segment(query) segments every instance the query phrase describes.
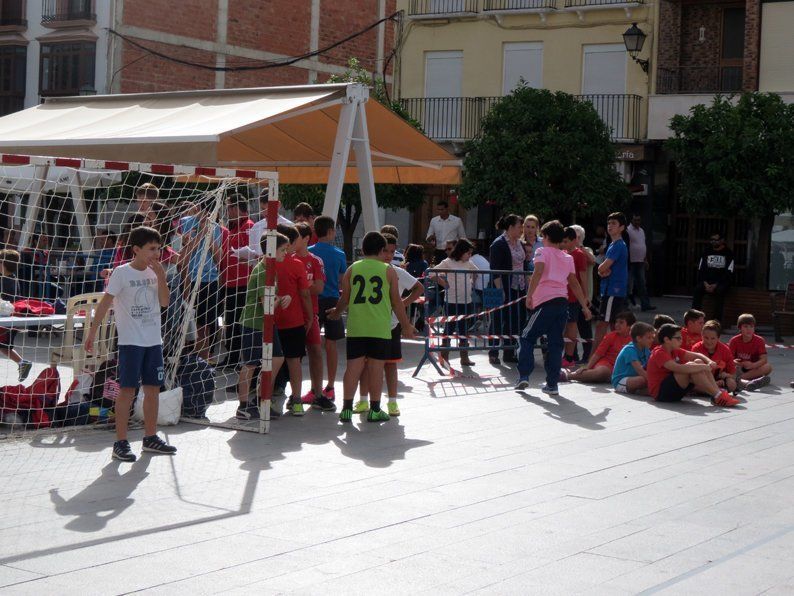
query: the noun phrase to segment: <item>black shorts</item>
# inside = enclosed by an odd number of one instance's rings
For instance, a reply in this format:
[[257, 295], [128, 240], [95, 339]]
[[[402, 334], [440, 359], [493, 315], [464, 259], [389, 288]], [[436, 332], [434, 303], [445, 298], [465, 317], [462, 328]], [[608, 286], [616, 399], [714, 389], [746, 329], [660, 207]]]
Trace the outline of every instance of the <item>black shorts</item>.
[[[242, 326], [241, 346], [242, 363], [253, 366], [261, 364], [263, 345], [263, 336], [262, 332], [248, 327]], [[273, 339], [273, 357], [282, 357], [283, 353], [278, 332], [274, 330]]]
[[392, 331], [392, 336], [390, 341], [389, 339], [389, 353], [386, 360], [392, 362], [397, 362], [402, 360], [401, 345], [402, 334], [401, 333], [401, 325], [398, 323], [396, 327]]
[[578, 302], [569, 302], [568, 305], [567, 323], [577, 323], [582, 312], [582, 305]]
[[332, 320], [327, 317], [326, 311], [336, 306], [338, 299], [330, 298], [319, 298], [319, 312], [318, 316], [321, 329], [323, 329], [327, 340], [337, 341], [345, 338], [345, 326], [342, 319]]
[[625, 311], [627, 302], [625, 297], [613, 296], [601, 296], [600, 302], [598, 319], [611, 324], [615, 322], [617, 315]]
[[389, 360], [391, 351], [391, 339], [360, 337], [352, 338], [348, 337], [346, 342], [347, 352], [347, 360], [351, 360], [364, 357], [376, 360]]
[[676, 380], [674, 374], [669, 374], [662, 382], [657, 396], [654, 400], [661, 402], [677, 402], [682, 400], [685, 396], [694, 386], [691, 382], [687, 387], [681, 387]]
[[222, 310], [223, 298], [220, 293], [218, 284], [215, 280], [211, 282], [202, 282], [199, 287], [195, 308], [197, 325], [202, 327], [212, 325], [217, 325], [218, 318], [221, 316]]
[[304, 326], [294, 328], [277, 330], [283, 352], [285, 358], [303, 358], [306, 354], [306, 331]]

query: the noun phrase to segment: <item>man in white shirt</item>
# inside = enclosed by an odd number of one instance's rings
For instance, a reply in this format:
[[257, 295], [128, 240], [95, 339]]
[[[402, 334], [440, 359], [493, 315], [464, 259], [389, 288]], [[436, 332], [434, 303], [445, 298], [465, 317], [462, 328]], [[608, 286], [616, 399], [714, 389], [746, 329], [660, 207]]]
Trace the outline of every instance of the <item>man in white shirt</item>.
[[[249, 262], [254, 261], [262, 256], [261, 244], [260, 243], [262, 236], [267, 228], [267, 217], [268, 193], [264, 192], [259, 196], [260, 208], [260, 219], [248, 230], [249, 238], [249, 245], [236, 249], [232, 249], [232, 254], [242, 261]], [[278, 214], [277, 224], [292, 225], [294, 223], [280, 214]]]
[[641, 303], [641, 307], [642, 311], [656, 310], [650, 303], [647, 290], [645, 271], [648, 266], [647, 257], [647, 249], [645, 233], [641, 225], [641, 216], [638, 214], [633, 214], [630, 225], [626, 228], [630, 239], [629, 248], [629, 283], [628, 293], [634, 300], [634, 296], [639, 296]]
[[447, 201], [440, 201], [437, 205], [437, 209], [438, 215], [431, 219], [426, 238], [429, 241], [434, 243], [435, 247], [434, 257], [436, 264], [446, 257], [445, 248], [448, 242], [453, 242], [466, 237], [466, 233], [463, 224], [462, 220], [458, 217], [449, 213], [449, 207]]

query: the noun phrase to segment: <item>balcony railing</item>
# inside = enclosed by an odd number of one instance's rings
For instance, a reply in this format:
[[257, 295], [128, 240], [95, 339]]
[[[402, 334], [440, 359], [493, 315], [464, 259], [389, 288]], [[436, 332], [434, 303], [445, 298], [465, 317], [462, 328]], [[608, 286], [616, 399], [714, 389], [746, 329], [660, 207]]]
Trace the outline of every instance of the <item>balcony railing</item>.
[[27, 20], [21, 17], [15, 16], [4, 16], [0, 15], [0, 26], [4, 26], [27, 27]]
[[96, 16], [92, 11], [92, 0], [42, 0], [42, 23], [47, 23], [80, 20], [96, 21]]
[[413, 16], [429, 17], [465, 13], [471, 13], [473, 14], [477, 12], [477, 0], [410, 0], [408, 15]]
[[565, 0], [565, 8], [577, 8], [595, 6], [624, 5], [645, 4], [645, 0]]
[[743, 70], [741, 66], [687, 66], [670, 69], [658, 67], [657, 93], [662, 94], [726, 93], [738, 92], [742, 90], [743, 77]]
[[[434, 140], [441, 141], [460, 142], [473, 139], [480, 135], [482, 119], [501, 98], [497, 96], [482, 97], [405, 98], [400, 101], [402, 105], [412, 117], [420, 122], [425, 133]], [[625, 94], [585, 95], [576, 96], [581, 100], [590, 102], [606, 124], [610, 126], [612, 140], [635, 140], [639, 138], [640, 124], [641, 96]]]
[[488, 12], [514, 11], [518, 12], [526, 10], [551, 9], [556, 9], [557, 0], [484, 0], [483, 11]]

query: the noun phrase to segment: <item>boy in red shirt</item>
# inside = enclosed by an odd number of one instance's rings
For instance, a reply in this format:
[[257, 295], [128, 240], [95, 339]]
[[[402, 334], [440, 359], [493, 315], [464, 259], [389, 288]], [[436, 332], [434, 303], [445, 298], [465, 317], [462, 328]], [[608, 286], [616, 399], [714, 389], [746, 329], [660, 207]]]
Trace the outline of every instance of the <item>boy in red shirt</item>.
[[[573, 292], [569, 286], [568, 293], [568, 306], [567, 321], [565, 331], [565, 353], [561, 364], [565, 368], [576, 366], [574, 357], [578, 335], [578, 323], [581, 310], [581, 306]], [[587, 278], [588, 262], [585, 254], [578, 245], [576, 230], [571, 227], [566, 227], [564, 240], [561, 247], [573, 257], [575, 274], [584, 292], [588, 288]]]
[[692, 389], [712, 397], [712, 403], [722, 407], [731, 407], [740, 403], [725, 391], [718, 387], [711, 372], [717, 365], [704, 355], [686, 351], [680, 348], [682, 339], [680, 326], [665, 324], [658, 331], [657, 337], [660, 344], [652, 352], [646, 367], [649, 394], [658, 402], [679, 402]]
[[719, 340], [721, 332], [721, 324], [715, 320], [710, 320], [704, 324], [701, 332], [702, 340], [693, 346], [692, 351], [706, 356], [716, 363], [717, 367], [712, 371], [718, 386], [727, 390], [735, 395], [739, 388], [736, 378], [736, 368], [730, 348]]
[[772, 368], [768, 361], [765, 343], [762, 337], [755, 334], [756, 321], [752, 314], [743, 314], [738, 317], [737, 326], [740, 332], [729, 341], [728, 345], [732, 352], [735, 364], [740, 370], [740, 379], [748, 381], [745, 387], [748, 390], [755, 390], [769, 384], [771, 380], [769, 376], [772, 372]]
[[618, 356], [623, 347], [631, 342], [630, 328], [636, 321], [634, 314], [629, 311], [624, 311], [615, 316], [614, 331], [606, 334], [590, 358], [587, 364], [575, 371], [571, 372], [561, 371], [561, 380], [574, 381], [586, 383], [606, 383], [611, 381], [612, 371]]
[[702, 331], [705, 321], [705, 315], [702, 311], [691, 309], [685, 312], [684, 317], [684, 327], [681, 332], [682, 336], [682, 344], [681, 348], [688, 351], [692, 351], [694, 345], [702, 340]]
[[305, 265], [294, 256], [294, 250], [299, 238], [298, 230], [294, 226], [278, 225], [278, 231], [289, 238], [290, 244], [286, 258], [280, 262], [276, 261], [277, 289], [282, 308], [275, 310], [275, 322], [287, 367], [291, 389], [291, 395], [287, 403], [287, 408], [293, 416], [302, 416], [304, 412], [301, 396], [302, 375], [301, 360], [306, 354], [306, 335], [314, 321], [309, 291], [310, 284], [307, 277]]
[[302, 403], [324, 411], [335, 411], [335, 405], [331, 400], [324, 396], [322, 391], [323, 371], [323, 365], [319, 316], [319, 296], [323, 291], [326, 278], [324, 270], [324, 264], [322, 260], [308, 251], [308, 244], [313, 233], [310, 225], [302, 222], [295, 225], [299, 233], [295, 246], [295, 258], [304, 264], [306, 271], [313, 311], [312, 324], [306, 334], [306, 345], [308, 354], [311, 388], [308, 393], [301, 398]]

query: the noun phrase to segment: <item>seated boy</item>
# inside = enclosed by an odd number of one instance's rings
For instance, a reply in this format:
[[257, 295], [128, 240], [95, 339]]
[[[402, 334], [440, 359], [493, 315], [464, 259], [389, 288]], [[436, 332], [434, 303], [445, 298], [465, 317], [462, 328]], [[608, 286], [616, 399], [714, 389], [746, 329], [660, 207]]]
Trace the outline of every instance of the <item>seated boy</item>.
[[717, 366], [713, 371], [714, 376], [718, 386], [734, 394], [742, 388], [736, 380], [736, 368], [730, 348], [724, 343], [720, 341], [721, 326], [718, 320], [710, 320], [704, 324], [701, 332], [702, 340], [694, 345], [691, 351], [702, 354], [715, 362]]
[[[662, 314], [656, 314], [653, 320], [653, 325], [654, 329], [658, 332], [662, 325], [666, 324], [677, 325], [674, 319], [668, 315]], [[658, 345], [658, 337], [654, 339], [652, 349]]]
[[755, 334], [756, 321], [752, 314], [743, 314], [738, 317], [737, 326], [740, 332], [729, 341], [728, 345], [732, 352], [735, 364], [740, 371], [740, 379], [748, 381], [745, 387], [749, 391], [756, 390], [769, 384], [771, 380], [769, 376], [772, 372], [772, 368], [768, 361], [764, 338]]
[[702, 311], [692, 309], [685, 311], [684, 318], [684, 326], [682, 329], [682, 344], [681, 348], [690, 352], [694, 345], [702, 340], [702, 331], [705, 320], [705, 315]]
[[704, 355], [686, 351], [679, 347], [682, 341], [681, 328], [675, 325], [665, 324], [659, 329], [657, 337], [659, 344], [652, 352], [646, 368], [649, 394], [658, 402], [674, 402], [681, 401], [689, 391], [694, 390], [711, 396], [713, 404], [723, 407], [731, 407], [740, 403], [725, 391], [718, 387], [711, 372], [717, 365]]
[[631, 341], [630, 329], [636, 320], [635, 315], [628, 310], [615, 315], [614, 330], [606, 334], [590, 358], [586, 365], [572, 372], [561, 371], [560, 380], [574, 381], [586, 383], [606, 383], [610, 382], [616, 360], [623, 347]]
[[650, 349], [656, 339], [656, 332], [652, 326], [643, 322], [636, 322], [631, 326], [630, 333], [632, 341], [621, 349], [614, 366], [611, 381], [613, 386], [618, 393], [647, 393], [647, 373], [645, 369], [651, 353]]

